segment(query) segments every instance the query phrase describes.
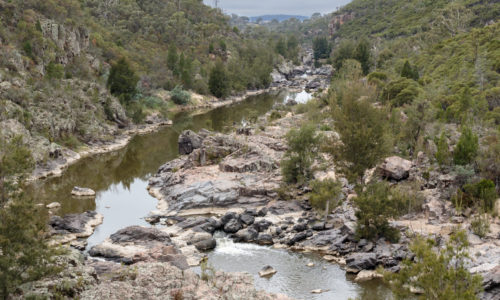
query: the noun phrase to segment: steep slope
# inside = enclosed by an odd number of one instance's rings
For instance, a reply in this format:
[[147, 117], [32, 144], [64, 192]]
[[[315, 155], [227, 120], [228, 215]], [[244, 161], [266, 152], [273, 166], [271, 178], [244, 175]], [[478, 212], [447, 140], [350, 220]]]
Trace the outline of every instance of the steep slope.
[[[59, 144], [74, 149], [86, 144], [99, 144], [106, 143], [119, 133], [119, 129], [128, 127], [133, 123], [143, 123], [147, 114], [157, 111], [164, 115], [167, 109], [173, 105], [156, 96], [158, 88], [170, 90], [179, 85], [202, 94], [209, 94], [208, 82], [210, 71], [218, 60], [227, 66], [230, 93], [237, 93], [249, 89], [268, 87], [271, 80], [270, 73], [276, 58], [274, 51], [267, 49], [265, 37], [260, 39], [251, 39], [229, 26], [228, 17], [196, 0], [176, 1], [142, 0], [90, 0], [0, 1], [0, 115], [2, 139], [22, 135], [32, 150], [36, 161], [42, 163], [56, 155]], [[133, 99], [126, 102], [120, 101], [109, 93], [105, 85], [111, 68], [120, 58], [126, 58], [139, 79]]]

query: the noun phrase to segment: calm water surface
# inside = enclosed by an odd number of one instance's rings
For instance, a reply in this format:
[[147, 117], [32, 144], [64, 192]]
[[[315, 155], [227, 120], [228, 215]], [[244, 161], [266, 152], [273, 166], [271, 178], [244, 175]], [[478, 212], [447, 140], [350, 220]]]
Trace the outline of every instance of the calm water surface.
[[[148, 179], [164, 163], [178, 156], [178, 136], [184, 130], [189, 129], [197, 131], [203, 128], [216, 131], [228, 131], [236, 124], [244, 123], [250, 119], [267, 113], [274, 105], [282, 103], [291, 98], [302, 104], [310, 99], [309, 93], [290, 93], [282, 92], [252, 97], [237, 104], [203, 112], [184, 112], [171, 116], [175, 124], [150, 134], [134, 137], [126, 147], [115, 152], [92, 156], [84, 159], [69, 167], [61, 177], [52, 178], [34, 183], [27, 191], [39, 203], [60, 202], [62, 207], [55, 214], [81, 213], [90, 210], [95, 210], [104, 216], [103, 224], [97, 227], [93, 235], [89, 237], [87, 249], [99, 243], [118, 230], [133, 225], [150, 226], [144, 219], [156, 206], [157, 202], [146, 190]], [[316, 256], [300, 254], [253, 245], [241, 244], [236, 245], [223, 237], [219, 237], [219, 245], [210, 255], [210, 262], [215, 268], [227, 271], [246, 271], [255, 276], [257, 288], [273, 292], [282, 293], [300, 299], [345, 299], [359, 297], [363, 299], [386, 299], [378, 294], [379, 290], [386, 291], [379, 283], [372, 283], [368, 286], [361, 286], [353, 283], [339, 267], [325, 262]], [[97, 194], [95, 198], [78, 198], [70, 196], [73, 186], [91, 187]], [[255, 274], [268, 263], [280, 271], [270, 279], [262, 279]], [[331, 290], [325, 294], [311, 295], [310, 290], [319, 288]], [[307, 262], [315, 262], [315, 268], [306, 267]]]

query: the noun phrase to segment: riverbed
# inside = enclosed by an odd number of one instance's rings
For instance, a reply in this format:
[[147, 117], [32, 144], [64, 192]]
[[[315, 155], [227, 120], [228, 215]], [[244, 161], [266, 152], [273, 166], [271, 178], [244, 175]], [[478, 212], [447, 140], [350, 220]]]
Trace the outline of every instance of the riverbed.
[[[156, 208], [157, 202], [147, 191], [148, 179], [164, 163], [178, 156], [178, 136], [184, 130], [190, 129], [196, 131], [204, 128], [215, 131], [225, 132], [231, 130], [237, 125], [247, 122], [270, 111], [274, 105], [282, 104], [292, 98], [302, 104], [310, 99], [310, 95], [305, 92], [297, 93], [277, 92], [251, 97], [240, 103], [207, 111], [181, 112], [171, 116], [174, 125], [162, 128], [155, 132], [134, 137], [127, 146], [120, 150], [84, 158], [67, 169], [62, 176], [34, 182], [26, 192], [40, 203], [60, 202], [61, 208], [54, 214], [61, 215], [95, 210], [104, 216], [104, 221], [88, 239], [87, 250], [99, 243], [118, 230], [133, 225], [151, 226], [143, 218]], [[235, 244], [223, 237], [219, 237], [218, 247], [209, 254], [209, 262], [217, 269], [225, 271], [244, 271], [254, 275], [256, 287], [270, 292], [281, 293], [299, 299], [345, 299], [359, 297], [363, 299], [384, 299], [386, 291], [378, 281], [362, 285], [357, 284], [338, 266], [322, 260], [320, 256], [312, 254], [303, 254], [260, 246], [245, 244]], [[71, 191], [74, 186], [88, 187], [96, 191], [96, 198], [76, 198], [71, 196]], [[270, 279], [262, 279], [256, 275], [262, 266], [268, 264], [273, 265], [279, 272]], [[325, 293], [314, 295], [309, 292], [314, 289], [329, 290]], [[305, 266], [312, 261], [314, 267]]]

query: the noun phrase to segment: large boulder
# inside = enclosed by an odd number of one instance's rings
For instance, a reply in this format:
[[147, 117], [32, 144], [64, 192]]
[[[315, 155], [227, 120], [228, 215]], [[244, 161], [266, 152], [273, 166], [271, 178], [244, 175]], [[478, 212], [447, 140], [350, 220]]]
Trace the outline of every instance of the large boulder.
[[[90, 256], [97, 256], [127, 264], [134, 264], [138, 262], [168, 262], [183, 270], [189, 268], [186, 258], [177, 248], [172, 242], [168, 233], [162, 231], [157, 229], [138, 226], [131, 226], [120, 230], [112, 235], [100, 244], [91, 248], [89, 252]], [[209, 242], [205, 245], [199, 245], [200, 248], [208, 247]]]
[[[95, 211], [88, 211], [81, 214], [68, 214], [63, 217], [53, 216], [50, 218], [49, 223], [53, 233], [57, 235], [56, 238], [60, 243], [71, 243], [76, 242], [77, 239], [81, 238], [85, 238], [91, 235], [94, 231], [96, 226], [100, 225], [103, 220], [103, 216]], [[73, 244], [79, 246], [76, 248], [84, 248], [86, 244], [84, 241], [83, 245], [77, 243]]]
[[399, 181], [409, 178], [409, 172], [412, 166], [412, 162], [397, 156], [393, 156], [385, 159], [384, 163], [381, 164], [378, 169], [382, 177]]
[[257, 231], [251, 227], [248, 227], [248, 228], [240, 230], [233, 235], [233, 239], [235, 242], [239, 242], [246, 243], [255, 241], [255, 240], [258, 236], [259, 235]]
[[178, 140], [179, 152], [180, 155], [185, 155], [189, 154], [193, 152], [193, 150], [198, 149], [202, 146], [203, 138], [197, 134], [190, 130], [186, 130], [180, 135]]
[[257, 243], [260, 245], [272, 245], [274, 243], [273, 240], [272, 236], [270, 234], [260, 233], [257, 238]]
[[305, 240], [307, 237], [307, 233], [305, 232], [300, 232], [291, 238], [287, 243], [288, 246], [292, 246], [298, 242]]
[[349, 269], [354, 271], [358, 271], [370, 269], [374, 269], [376, 267], [377, 261], [377, 255], [374, 253], [354, 253], [349, 255], [346, 259], [346, 264]]
[[227, 233], [235, 233], [239, 231], [243, 227], [239, 220], [235, 219], [231, 219], [228, 223], [224, 225], [224, 231]]
[[216, 240], [212, 238], [208, 239], [202, 240], [194, 244], [197, 250], [202, 251], [208, 251], [214, 249], [216, 246]]

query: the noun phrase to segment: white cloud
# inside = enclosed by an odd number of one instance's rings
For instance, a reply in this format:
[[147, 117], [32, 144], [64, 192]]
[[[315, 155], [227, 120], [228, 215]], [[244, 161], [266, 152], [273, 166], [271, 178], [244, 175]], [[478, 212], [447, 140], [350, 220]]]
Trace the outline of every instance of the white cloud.
[[[339, 7], [344, 5], [350, 2], [350, 0], [219, 0], [219, 6], [223, 9], [225, 13], [230, 14], [234, 13], [243, 16], [256, 16], [270, 14], [285, 14], [309, 16], [316, 12], [325, 13], [333, 12]], [[204, 0], [205, 4], [213, 6], [215, 2], [214, 0]]]

